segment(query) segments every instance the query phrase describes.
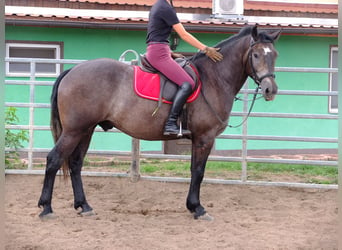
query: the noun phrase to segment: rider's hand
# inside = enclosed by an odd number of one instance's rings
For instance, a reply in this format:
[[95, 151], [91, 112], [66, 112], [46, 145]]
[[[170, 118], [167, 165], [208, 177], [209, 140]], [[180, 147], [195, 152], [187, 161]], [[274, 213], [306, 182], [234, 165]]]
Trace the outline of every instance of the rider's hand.
[[215, 62], [221, 61], [223, 59], [223, 55], [219, 52], [217, 52], [221, 49], [220, 48], [208, 47], [206, 47], [203, 51], [209, 58]]

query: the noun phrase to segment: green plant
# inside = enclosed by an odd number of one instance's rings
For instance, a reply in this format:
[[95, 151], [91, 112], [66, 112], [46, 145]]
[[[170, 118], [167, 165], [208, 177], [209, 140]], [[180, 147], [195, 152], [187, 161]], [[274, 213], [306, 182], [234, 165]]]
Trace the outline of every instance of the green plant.
[[146, 165], [141, 167], [141, 172], [146, 173], [153, 173], [157, 171], [158, 171], [159, 167], [158, 169], [158, 166], [150, 165]]
[[[11, 165], [11, 161], [18, 161], [19, 157], [17, 150], [18, 149], [23, 147], [22, 143], [28, 141], [28, 132], [23, 130], [17, 131], [19, 132], [14, 132], [11, 130], [6, 128], [5, 131], [5, 162], [6, 168], [10, 167]], [[17, 109], [13, 107], [10, 107], [6, 109], [5, 114], [5, 125], [14, 125], [19, 122], [19, 119], [16, 114], [17, 110]]]

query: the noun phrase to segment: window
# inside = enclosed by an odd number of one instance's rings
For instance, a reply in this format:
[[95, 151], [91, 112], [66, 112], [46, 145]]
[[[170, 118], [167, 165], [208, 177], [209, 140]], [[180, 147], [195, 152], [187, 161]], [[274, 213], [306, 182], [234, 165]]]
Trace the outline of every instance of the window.
[[[29, 58], [52, 59], [61, 59], [61, 43], [35, 43], [13, 42], [6, 42], [6, 57], [13, 58]], [[11, 76], [30, 76], [30, 62], [6, 62], [6, 75]], [[36, 76], [54, 77], [59, 75], [61, 71], [61, 68], [59, 64], [49, 63], [36, 63]]]
[[[330, 49], [330, 68], [338, 68], [338, 47], [334, 46], [333, 45]], [[330, 73], [329, 76], [329, 91], [338, 91], [338, 73]], [[338, 113], [338, 96], [329, 96], [329, 112], [332, 113]]]

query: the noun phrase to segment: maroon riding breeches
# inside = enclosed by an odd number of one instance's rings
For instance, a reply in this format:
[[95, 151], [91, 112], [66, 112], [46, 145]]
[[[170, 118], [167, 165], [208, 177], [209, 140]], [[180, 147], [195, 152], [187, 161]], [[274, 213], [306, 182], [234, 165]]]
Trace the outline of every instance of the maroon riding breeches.
[[175, 83], [180, 86], [185, 82], [190, 83], [193, 89], [195, 87], [195, 83], [193, 79], [188, 75], [182, 67], [177, 64], [171, 56], [171, 51], [168, 44], [164, 43], [150, 43], [147, 47], [147, 51], [146, 56], [151, 65], [158, 70], [163, 74], [169, 79]]

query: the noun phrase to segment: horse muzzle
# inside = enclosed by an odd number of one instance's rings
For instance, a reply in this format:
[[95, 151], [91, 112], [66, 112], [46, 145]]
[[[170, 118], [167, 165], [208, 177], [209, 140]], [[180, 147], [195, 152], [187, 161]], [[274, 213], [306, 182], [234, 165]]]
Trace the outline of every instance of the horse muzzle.
[[266, 77], [268, 78], [264, 78], [259, 85], [262, 91], [263, 96], [266, 101], [270, 101], [274, 100], [276, 93], [277, 95], [278, 90], [277, 83], [276, 85], [275, 81], [273, 77]]

